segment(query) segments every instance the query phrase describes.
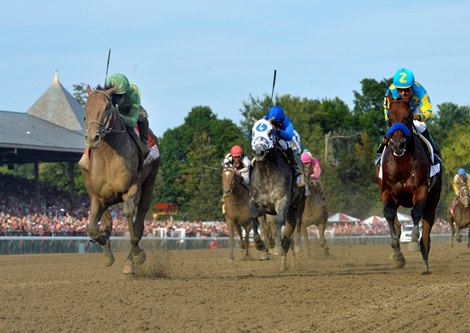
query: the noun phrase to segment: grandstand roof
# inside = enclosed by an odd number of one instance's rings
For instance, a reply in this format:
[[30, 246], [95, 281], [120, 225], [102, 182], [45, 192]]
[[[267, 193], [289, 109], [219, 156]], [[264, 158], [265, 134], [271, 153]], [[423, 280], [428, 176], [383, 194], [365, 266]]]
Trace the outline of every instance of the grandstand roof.
[[56, 71], [53, 83], [28, 111], [27, 113], [0, 111], [0, 164], [17, 163], [45, 162], [78, 161], [85, 147], [84, 132], [84, 111], [81, 106], [60, 83]]

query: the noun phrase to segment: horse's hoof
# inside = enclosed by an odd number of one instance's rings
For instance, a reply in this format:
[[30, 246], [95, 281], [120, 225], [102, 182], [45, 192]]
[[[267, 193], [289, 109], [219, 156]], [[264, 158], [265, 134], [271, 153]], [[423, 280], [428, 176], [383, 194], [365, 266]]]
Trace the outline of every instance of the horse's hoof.
[[123, 273], [127, 275], [136, 273], [135, 272], [134, 269], [134, 267], [133, 263], [128, 260], [127, 260], [123, 268]]
[[114, 255], [112, 253], [108, 253], [110, 254], [105, 255], [105, 259], [104, 264], [105, 267], [109, 267], [113, 265], [115, 261]]
[[93, 226], [87, 225], [86, 229], [88, 236], [89, 237], [94, 240], [97, 240], [99, 237], [99, 230], [96, 228], [91, 227]]
[[260, 258], [259, 260], [262, 261], [266, 261], [270, 260], [270, 259], [269, 255], [263, 254]]
[[256, 249], [259, 251], [264, 251], [266, 249], [265, 246], [264, 242], [260, 239], [257, 242], [256, 240], [255, 246], [256, 244]]
[[272, 249], [276, 246], [276, 242], [272, 239], [270, 240], [269, 241], [269, 248]]
[[400, 253], [396, 255], [393, 255], [392, 259], [393, 261], [393, 267], [397, 269], [401, 269], [402, 268], [406, 265], [406, 261], [402, 253]]
[[418, 242], [410, 242], [408, 245], [408, 250], [411, 251], [416, 252], [420, 251], [420, 247]]
[[142, 265], [146, 260], [146, 254], [144, 250], [140, 250], [142, 251], [137, 256], [133, 256], [134, 263], [137, 265]]

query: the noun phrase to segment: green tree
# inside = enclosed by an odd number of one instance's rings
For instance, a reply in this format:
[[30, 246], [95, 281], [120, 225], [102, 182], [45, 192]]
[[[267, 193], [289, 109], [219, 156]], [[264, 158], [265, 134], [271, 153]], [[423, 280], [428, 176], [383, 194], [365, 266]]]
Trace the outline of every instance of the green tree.
[[73, 87], [73, 97], [84, 107], [88, 98], [88, 94], [86, 93], [85, 88], [86, 87], [85, 83], [80, 83], [78, 84], [74, 84]]

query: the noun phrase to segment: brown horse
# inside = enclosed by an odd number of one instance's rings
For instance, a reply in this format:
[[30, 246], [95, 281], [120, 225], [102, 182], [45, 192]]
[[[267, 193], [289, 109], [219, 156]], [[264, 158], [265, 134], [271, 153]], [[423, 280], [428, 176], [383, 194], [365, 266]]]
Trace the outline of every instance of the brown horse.
[[435, 213], [440, 197], [442, 182], [442, 172], [437, 173], [432, 179], [429, 178], [430, 162], [425, 146], [417, 135], [413, 133], [413, 116], [408, 101], [400, 99], [392, 99], [391, 95], [387, 95], [389, 110], [389, 128], [387, 132], [387, 143], [382, 158], [382, 172], [380, 176], [380, 166], [376, 166], [376, 177], [381, 188], [381, 198], [384, 205], [384, 214], [389, 226], [392, 240], [391, 245], [394, 251], [393, 258], [396, 268], [405, 267], [406, 261], [400, 249], [400, 240], [401, 228], [397, 216], [397, 209], [401, 206], [410, 208], [414, 226], [412, 233], [412, 241], [417, 244], [419, 236], [419, 223], [422, 222], [422, 235], [419, 241], [419, 246], [425, 266], [425, 273], [430, 273], [429, 269], [428, 260], [431, 242], [430, 234], [435, 218]]
[[296, 226], [295, 239], [295, 248], [297, 252], [301, 252], [303, 247], [309, 257], [311, 255], [310, 242], [309, 244], [307, 227], [314, 225], [318, 228], [320, 240], [320, 248], [323, 249], [323, 253], [325, 256], [329, 254], [329, 249], [325, 237], [325, 232], [328, 216], [328, 212], [325, 203], [325, 199], [320, 182], [312, 182], [310, 175], [306, 175], [309, 181], [307, 185], [310, 193], [307, 197], [306, 195], [304, 211], [302, 217], [302, 222]]
[[[241, 176], [237, 175], [234, 168], [227, 167], [222, 170], [222, 183], [225, 217], [228, 228], [229, 236], [230, 253], [229, 257], [233, 262], [234, 258], [234, 230], [236, 227], [241, 242], [241, 246], [245, 251], [244, 259], [249, 258], [249, 234], [252, 228], [251, 220], [248, 203], [249, 203], [249, 189], [243, 185], [243, 180]], [[242, 227], [245, 229], [245, 236], [243, 236]]]
[[[115, 88], [93, 90], [87, 85], [88, 99], [85, 106], [86, 118], [86, 144], [89, 149], [89, 170], [82, 169], [82, 174], [85, 178], [87, 191], [91, 199], [90, 221], [87, 227], [88, 236], [103, 246], [107, 266], [111, 266], [114, 262], [114, 257], [110, 248], [110, 237], [112, 229], [112, 220], [106, 209], [114, 204], [123, 203], [123, 210], [129, 226], [131, 248], [123, 270], [126, 274], [134, 272], [134, 264], [141, 265], [147, 259], [144, 250], [139, 247], [139, 242], [142, 238], [144, 226], [144, 217], [148, 210], [152, 197], [153, 188], [160, 161], [160, 159], [147, 166], [143, 166], [139, 148], [138, 138], [133, 138], [122, 122], [117, 108], [113, 106], [110, 97]], [[105, 228], [100, 232], [98, 222], [103, 216]], [[157, 138], [153, 136], [154, 142], [158, 142]]]
[[469, 238], [467, 246], [469, 249], [470, 247], [470, 201], [469, 190], [467, 186], [463, 186], [460, 190], [459, 195], [458, 202], [453, 213], [449, 210], [448, 218], [451, 230], [450, 243], [453, 248], [453, 240], [455, 232], [457, 242], [461, 242], [462, 237], [460, 233], [460, 229], [469, 228]]

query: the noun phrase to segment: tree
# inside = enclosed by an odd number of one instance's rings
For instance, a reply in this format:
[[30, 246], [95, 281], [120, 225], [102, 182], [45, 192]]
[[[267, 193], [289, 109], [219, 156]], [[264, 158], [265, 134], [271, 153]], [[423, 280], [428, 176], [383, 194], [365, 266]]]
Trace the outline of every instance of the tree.
[[385, 92], [392, 82], [392, 78], [388, 79], [385, 79], [379, 82], [374, 79], [363, 79], [361, 82], [361, 93], [353, 91], [355, 97], [353, 113], [357, 124], [357, 128], [361, 128], [364, 132], [365, 130], [372, 141], [373, 142], [379, 141], [383, 137], [385, 125], [383, 104]]
[[84, 107], [88, 98], [88, 94], [86, 92], [85, 87], [86, 87], [85, 83], [80, 83], [78, 84], [74, 84], [73, 87], [73, 97]]

